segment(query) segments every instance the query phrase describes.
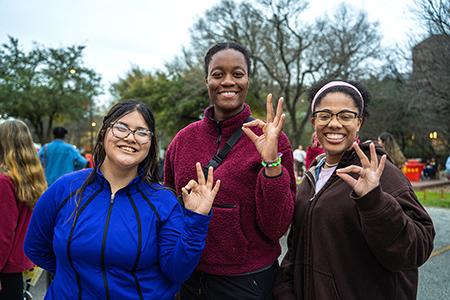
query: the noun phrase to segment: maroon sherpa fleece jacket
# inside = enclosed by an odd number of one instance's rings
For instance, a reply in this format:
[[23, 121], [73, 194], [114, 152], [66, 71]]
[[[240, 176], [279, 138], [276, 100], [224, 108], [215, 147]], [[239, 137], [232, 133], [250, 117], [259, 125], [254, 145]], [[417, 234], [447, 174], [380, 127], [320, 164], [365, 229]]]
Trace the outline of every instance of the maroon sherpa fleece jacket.
[[4, 174], [0, 174], [0, 259], [0, 273], [17, 273], [33, 267], [33, 263], [25, 256], [23, 248], [25, 235], [31, 218], [32, 210], [23, 202], [17, 200], [16, 198], [14, 184], [11, 178]]
[[[278, 151], [283, 153], [282, 159], [283, 169], [281, 176], [273, 178], [266, 177], [261, 162], [261, 157], [251, 140], [244, 133], [214, 173], [214, 180], [221, 179], [221, 187], [213, 205], [213, 214], [210, 224], [205, 249], [197, 270], [216, 275], [236, 275], [254, 271], [270, 265], [276, 260], [280, 253], [279, 239], [286, 231], [292, 220], [296, 187], [294, 179], [292, 149], [284, 132], [279, 139]], [[189, 125], [180, 131], [169, 145], [166, 156], [164, 171], [166, 185], [175, 189], [177, 194], [181, 194], [181, 188], [187, 184], [190, 179], [196, 178], [195, 162], [199, 162], [204, 166], [251, 114], [250, 107], [246, 105], [238, 115], [224, 121], [216, 122], [213, 118], [213, 107], [207, 108], [203, 119]], [[258, 128], [252, 128], [259, 136], [262, 131]]]

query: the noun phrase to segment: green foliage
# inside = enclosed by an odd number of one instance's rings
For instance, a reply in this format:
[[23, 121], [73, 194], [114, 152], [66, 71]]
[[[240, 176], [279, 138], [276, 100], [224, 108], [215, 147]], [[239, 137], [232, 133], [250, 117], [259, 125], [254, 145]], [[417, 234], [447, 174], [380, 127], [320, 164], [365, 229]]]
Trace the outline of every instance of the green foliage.
[[82, 55], [85, 46], [71, 46], [64, 48], [46, 48], [37, 45], [29, 52], [25, 52], [19, 45], [19, 40], [10, 37], [8, 42], [0, 45], [0, 111], [3, 118], [13, 117], [24, 120], [30, 124], [40, 142], [46, 142], [49, 138], [49, 134], [55, 122], [78, 120], [86, 115], [86, 110], [93, 105], [93, 97], [99, 94], [100, 88], [100, 77], [93, 70], [83, 66]]

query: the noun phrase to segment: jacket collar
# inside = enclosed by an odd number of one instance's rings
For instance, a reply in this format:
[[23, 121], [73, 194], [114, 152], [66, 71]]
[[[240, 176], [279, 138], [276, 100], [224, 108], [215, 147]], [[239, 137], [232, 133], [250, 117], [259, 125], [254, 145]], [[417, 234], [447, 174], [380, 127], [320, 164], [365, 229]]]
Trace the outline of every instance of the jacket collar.
[[[143, 181], [143, 172], [142, 168], [139, 168], [138, 173], [138, 174], [134, 179], [130, 181], [128, 185], [119, 190], [118, 192], [123, 191], [129, 191], [133, 194], [135, 192], [139, 184], [139, 183]], [[106, 179], [100, 169], [99, 167], [96, 172], [97, 179], [98, 179], [102, 187], [103, 188], [108, 187], [109, 191], [110, 189], [111, 191], [109, 182]]]
[[218, 127], [221, 131], [221, 134], [225, 137], [230, 136], [239, 128], [240, 128], [245, 121], [251, 114], [250, 108], [248, 104], [244, 103], [244, 107], [239, 113], [234, 116], [230, 117], [230, 118], [219, 122], [214, 119], [214, 106], [210, 106], [205, 109], [204, 113], [204, 117], [202, 121], [202, 125], [206, 130], [210, 134], [216, 136], [218, 135]]

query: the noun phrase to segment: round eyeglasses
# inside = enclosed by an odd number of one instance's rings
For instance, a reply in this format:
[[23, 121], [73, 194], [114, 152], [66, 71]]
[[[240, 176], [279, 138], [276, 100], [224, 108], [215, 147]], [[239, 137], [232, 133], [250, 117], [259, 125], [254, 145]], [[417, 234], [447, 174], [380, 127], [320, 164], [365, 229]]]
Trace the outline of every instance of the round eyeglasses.
[[337, 113], [333, 113], [329, 111], [325, 110], [323, 111], [317, 111], [313, 113], [313, 117], [316, 121], [318, 125], [328, 125], [331, 121], [335, 115], [337, 120], [340, 124], [345, 125], [351, 125], [356, 118], [358, 117], [358, 113], [352, 111], [344, 110]]
[[132, 133], [137, 143], [141, 144], [145, 144], [149, 142], [150, 142], [151, 138], [152, 138], [153, 134], [150, 130], [142, 128], [134, 129], [136, 130], [131, 130], [126, 124], [120, 123], [114, 123], [111, 125], [111, 129], [113, 136], [120, 139], [124, 139], [130, 135], [130, 133]]

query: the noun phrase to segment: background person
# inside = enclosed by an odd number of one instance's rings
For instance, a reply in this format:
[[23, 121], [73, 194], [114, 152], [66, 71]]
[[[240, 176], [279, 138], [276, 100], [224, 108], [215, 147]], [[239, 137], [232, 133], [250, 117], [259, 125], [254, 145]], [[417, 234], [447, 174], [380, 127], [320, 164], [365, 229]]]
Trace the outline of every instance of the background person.
[[388, 155], [393, 163], [399, 168], [401, 169], [404, 165], [406, 161], [406, 159], [396, 141], [393, 135], [387, 132], [384, 132], [379, 135], [378, 139], [378, 143], [379, 143], [381, 147], [383, 147], [385, 151]]
[[45, 174], [48, 185], [50, 185], [63, 175], [86, 167], [88, 161], [85, 159], [73, 145], [64, 142], [65, 135], [67, 134], [67, 130], [63, 127], [55, 127], [53, 130], [54, 140], [47, 144], [43, 145], [39, 151], [39, 157], [45, 169]]
[[303, 177], [303, 175], [305, 164], [306, 153], [303, 149], [303, 147], [302, 145], [298, 145], [298, 148], [293, 151], [293, 157], [295, 162], [294, 165], [294, 171], [296, 178], [301, 177]]
[[43, 195], [38, 202], [34, 211], [25, 243], [26, 254], [38, 265], [56, 274], [47, 292], [46, 299], [173, 299], [181, 284], [193, 271], [204, 247], [210, 215], [211, 206], [219, 187], [218, 181], [213, 187], [212, 168], [206, 182], [199, 163], [194, 175], [199, 181], [190, 180], [182, 189], [184, 208], [180, 205], [173, 192], [159, 185], [156, 135], [154, 118], [147, 106], [129, 99], [113, 106], [105, 117], [94, 150], [94, 169], [87, 169], [66, 175], [57, 180]]
[[23, 283], [22, 272], [33, 267], [33, 263], [25, 256], [23, 248], [24, 240], [34, 204], [47, 187], [43, 171], [36, 152], [29, 129], [25, 123], [19, 120], [8, 120], [0, 123], [0, 250], [0, 299], [17, 300], [23, 300]]
[[418, 280], [418, 267], [426, 261], [432, 252], [435, 233], [431, 218], [418, 201], [408, 180], [398, 168], [389, 161], [381, 148], [376, 149], [375, 143], [357, 143], [359, 132], [367, 115], [369, 96], [366, 90], [356, 82], [334, 81], [314, 86], [311, 91], [312, 125], [326, 154], [307, 171], [298, 191], [294, 219], [288, 240], [288, 251], [284, 259], [274, 292], [276, 299], [384, 299], [416, 299]]
[[[265, 121], [255, 120], [245, 125], [244, 133], [215, 171], [214, 176], [220, 179], [222, 184], [213, 206], [213, 215], [208, 233], [206, 246], [197, 269], [181, 290], [181, 299], [271, 299], [272, 287], [278, 268], [277, 259], [281, 251], [279, 239], [287, 230], [292, 218], [295, 190], [295, 178], [293, 172], [292, 150], [287, 137], [282, 131], [285, 118], [282, 112], [282, 100], [278, 101], [276, 113], [272, 106], [272, 94], [267, 96], [267, 117]], [[248, 91], [251, 66], [248, 51], [240, 45], [233, 43], [219, 43], [210, 48], [204, 59], [205, 81], [212, 106], [206, 108], [203, 119], [189, 125], [180, 131], [169, 145], [165, 161], [165, 183], [176, 190], [177, 194], [181, 194], [181, 189], [196, 172], [192, 165], [197, 160], [205, 167], [210, 160], [225, 144], [233, 133], [240, 128], [251, 114], [250, 107], [244, 102]]]
[[317, 157], [325, 152], [325, 151], [321, 146], [315, 132], [314, 132], [312, 136], [312, 144], [306, 148], [305, 166], [306, 170], [308, 170], [311, 164]]
[[445, 169], [446, 173], [448, 179], [450, 179], [450, 154], [447, 158], [445, 165]]

